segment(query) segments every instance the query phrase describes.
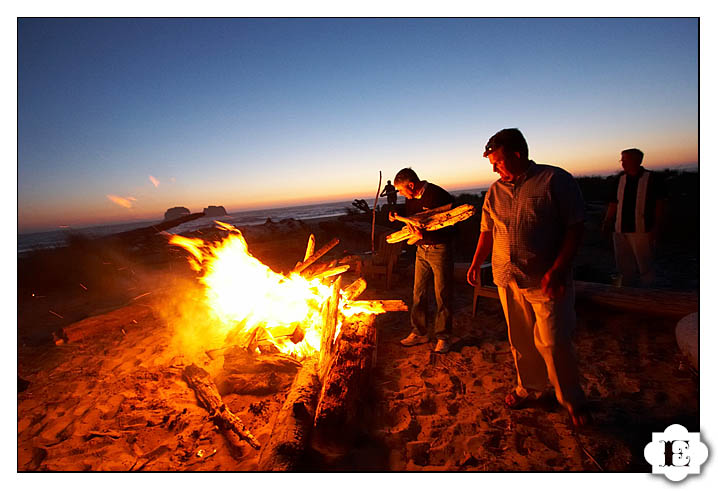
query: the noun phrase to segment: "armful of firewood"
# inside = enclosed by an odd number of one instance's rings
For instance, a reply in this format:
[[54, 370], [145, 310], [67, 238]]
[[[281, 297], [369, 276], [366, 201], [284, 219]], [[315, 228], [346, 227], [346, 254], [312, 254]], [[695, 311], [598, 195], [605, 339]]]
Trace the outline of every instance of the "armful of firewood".
[[390, 212], [389, 219], [391, 221], [400, 221], [404, 223], [412, 225], [416, 227], [421, 227], [422, 225], [420, 221], [415, 218], [411, 217], [403, 217], [398, 215], [394, 212]]
[[[420, 230], [432, 231], [453, 225], [469, 218], [476, 213], [475, 207], [469, 204], [462, 205], [450, 210], [450, 204], [413, 215], [409, 218], [419, 222], [421, 226], [412, 225]], [[386, 239], [388, 243], [394, 243], [409, 239], [414, 236], [408, 224], [400, 230], [389, 235]]]
[[425, 223], [427, 218], [436, 213], [451, 210], [452, 203], [448, 203], [448, 204], [407, 217], [400, 216], [395, 213], [390, 214], [390, 221], [400, 221], [404, 223], [409, 224], [421, 229], [425, 227]]

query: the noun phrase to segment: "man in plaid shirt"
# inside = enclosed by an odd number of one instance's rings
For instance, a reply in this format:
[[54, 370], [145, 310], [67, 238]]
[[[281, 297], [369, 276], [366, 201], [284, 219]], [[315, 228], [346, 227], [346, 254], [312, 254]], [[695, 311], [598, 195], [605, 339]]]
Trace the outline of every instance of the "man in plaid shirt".
[[577, 251], [583, 231], [584, 203], [577, 183], [569, 173], [557, 167], [537, 164], [528, 158], [528, 146], [519, 129], [503, 129], [490, 138], [483, 155], [488, 158], [500, 179], [492, 184], [485, 197], [482, 213], [481, 232], [474, 257], [467, 275], [468, 282], [475, 286], [482, 262], [492, 252], [492, 270], [509, 331], [509, 337], [518, 377], [517, 388], [507, 395], [505, 402], [511, 408], [520, 408], [543, 391], [548, 380], [553, 386], [558, 400], [568, 411], [575, 426], [585, 425], [590, 417], [585, 405], [585, 397], [579, 383], [576, 358], [571, 342], [571, 335], [575, 327], [574, 292], [571, 263]]

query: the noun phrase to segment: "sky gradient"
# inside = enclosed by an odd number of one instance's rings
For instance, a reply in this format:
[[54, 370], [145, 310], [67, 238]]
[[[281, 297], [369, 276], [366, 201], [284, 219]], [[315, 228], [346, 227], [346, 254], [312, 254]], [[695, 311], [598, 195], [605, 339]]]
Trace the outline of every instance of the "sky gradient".
[[224, 205], [228, 211], [374, 195], [380, 169], [385, 181], [410, 164], [420, 176], [451, 190], [483, 186], [497, 179], [482, 153], [486, 140], [499, 129], [516, 126], [525, 133], [533, 160], [558, 165], [579, 176], [617, 171], [621, 148], [641, 147], [648, 168], [693, 164], [698, 162], [698, 20], [692, 19], [19, 19], [18, 26], [18, 216], [20, 232], [160, 217], [169, 206], [186, 206], [195, 212], [210, 204]]

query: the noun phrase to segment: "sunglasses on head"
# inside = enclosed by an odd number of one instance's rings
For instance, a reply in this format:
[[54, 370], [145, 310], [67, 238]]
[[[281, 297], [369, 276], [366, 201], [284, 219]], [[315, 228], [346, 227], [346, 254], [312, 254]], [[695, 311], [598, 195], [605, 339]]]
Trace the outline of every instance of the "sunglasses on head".
[[484, 157], [486, 157], [490, 154], [497, 150], [500, 146], [501, 145], [496, 145], [493, 141], [490, 141], [486, 144], [485, 148]]

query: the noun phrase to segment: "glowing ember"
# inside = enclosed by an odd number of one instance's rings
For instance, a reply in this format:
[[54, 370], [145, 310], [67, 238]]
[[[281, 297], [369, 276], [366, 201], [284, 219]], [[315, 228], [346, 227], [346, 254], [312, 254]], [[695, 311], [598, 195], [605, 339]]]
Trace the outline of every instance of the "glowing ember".
[[[220, 227], [230, 232], [229, 236], [221, 242], [215, 243], [175, 235], [170, 237], [170, 243], [181, 247], [191, 253], [190, 263], [194, 270], [203, 272], [200, 281], [205, 287], [204, 301], [216, 318], [215, 328], [234, 344], [248, 347], [260, 341], [300, 360], [312, 355], [320, 350], [324, 322], [322, 314], [323, 307], [332, 294], [331, 286], [324, 284], [321, 278], [306, 278], [298, 273], [292, 273], [288, 276], [276, 273], [249, 253], [247, 244], [240, 231], [230, 225], [218, 222]], [[386, 312], [380, 307], [347, 300], [344, 292], [340, 290], [339, 307], [340, 317], [335, 336], [340, 332], [341, 318], [361, 314]]]

